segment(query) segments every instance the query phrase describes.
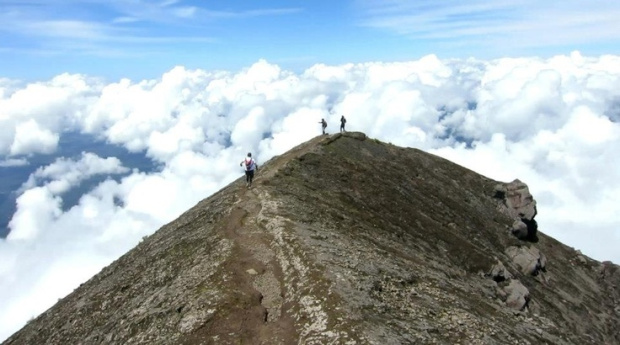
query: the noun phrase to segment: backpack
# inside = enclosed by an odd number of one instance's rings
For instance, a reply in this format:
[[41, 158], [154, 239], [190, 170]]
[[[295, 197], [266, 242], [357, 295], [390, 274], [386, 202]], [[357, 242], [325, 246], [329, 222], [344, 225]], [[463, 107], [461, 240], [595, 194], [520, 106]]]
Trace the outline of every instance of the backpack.
[[246, 170], [250, 170], [251, 167], [253, 162], [252, 161], [251, 157], [248, 161], [248, 159], [245, 159], [245, 168]]

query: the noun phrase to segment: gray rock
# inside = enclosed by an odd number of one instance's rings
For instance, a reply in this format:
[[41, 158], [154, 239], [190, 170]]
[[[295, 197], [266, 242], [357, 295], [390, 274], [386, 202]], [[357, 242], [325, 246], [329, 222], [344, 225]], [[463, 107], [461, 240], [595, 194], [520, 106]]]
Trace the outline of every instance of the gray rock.
[[505, 252], [518, 267], [523, 274], [536, 276], [542, 271], [543, 273], [546, 269], [547, 260], [544, 254], [543, 254], [536, 248], [532, 246], [519, 246], [521, 247], [513, 246], [506, 248]]
[[507, 296], [505, 301], [507, 306], [515, 310], [522, 311], [526, 308], [530, 300], [530, 295], [529, 291], [520, 281], [516, 279], [511, 279], [509, 285], [503, 288]]
[[513, 278], [512, 274], [506, 269], [502, 262], [498, 260], [496, 264], [492, 267], [488, 274], [494, 281], [499, 282], [505, 281]]
[[515, 236], [521, 240], [533, 242], [537, 242], [538, 238], [537, 234], [538, 230], [538, 226], [535, 217], [537, 213], [536, 202], [530, 193], [527, 185], [516, 178], [514, 181], [506, 184], [499, 184], [495, 186], [495, 197], [503, 201], [503, 211], [515, 221], [512, 226], [511, 231]]
[[587, 259], [582, 255], [577, 255], [577, 257], [576, 257], [578, 261], [582, 264], [587, 264]]
[[528, 227], [522, 220], [518, 219], [514, 221], [511, 232], [514, 235], [518, 238], [522, 240], [527, 240], [528, 236]]
[[367, 137], [364, 133], [360, 132], [345, 132], [341, 135], [348, 137], [359, 140], [365, 140]]
[[213, 313], [214, 309], [209, 311], [197, 311], [185, 314], [180, 321], [178, 325], [178, 328], [180, 332], [185, 334], [190, 333], [200, 327], [212, 317], [213, 317]]
[[506, 189], [505, 202], [507, 207], [514, 212], [514, 216], [522, 219], [533, 220], [537, 213], [536, 203], [529, 191], [528, 186], [524, 183], [517, 179], [514, 180], [506, 185]]

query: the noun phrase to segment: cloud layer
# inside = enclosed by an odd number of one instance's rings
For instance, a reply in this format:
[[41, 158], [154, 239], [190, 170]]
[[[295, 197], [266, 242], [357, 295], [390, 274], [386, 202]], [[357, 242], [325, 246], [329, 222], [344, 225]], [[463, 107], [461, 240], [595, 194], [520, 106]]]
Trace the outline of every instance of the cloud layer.
[[[507, 181], [518, 178], [526, 182], [540, 205], [538, 219], [541, 230], [597, 259], [619, 261], [620, 168], [614, 148], [620, 147], [620, 56], [585, 57], [577, 53], [545, 59], [517, 58], [491, 60], [440, 60], [432, 55], [410, 62], [349, 64], [337, 66], [316, 65], [297, 75], [262, 60], [240, 71], [204, 71], [175, 67], [156, 80], [133, 81], [125, 79], [110, 84], [82, 75], [63, 74], [47, 81], [25, 84], [0, 78], [0, 162], [4, 167], [28, 164], [28, 154], [57, 154], [59, 138], [69, 131], [78, 131], [147, 155], [162, 167], [156, 172], [129, 171], [120, 160], [86, 152], [76, 159], [61, 158], [26, 177], [10, 224], [11, 234], [0, 242], [0, 335], [2, 340], [136, 244], [143, 237], [241, 175], [238, 164], [247, 151], [253, 152], [259, 163], [321, 133], [319, 119], [327, 118], [329, 131], [336, 132], [341, 114], [347, 116], [347, 128], [398, 145], [416, 147], [438, 154], [492, 178]], [[63, 209], [63, 195], [74, 186], [94, 176], [123, 176], [106, 180], [81, 197], [77, 205]]]

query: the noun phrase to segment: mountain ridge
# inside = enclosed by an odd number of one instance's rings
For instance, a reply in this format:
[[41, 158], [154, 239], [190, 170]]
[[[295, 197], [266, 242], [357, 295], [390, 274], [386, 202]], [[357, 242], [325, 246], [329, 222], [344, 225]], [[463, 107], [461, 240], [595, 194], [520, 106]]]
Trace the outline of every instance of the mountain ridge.
[[250, 344], [401, 344], [405, 343], [534, 344], [619, 343], [619, 292], [620, 272], [615, 264], [594, 261], [536, 230], [534, 201], [523, 182], [499, 183], [438, 157], [416, 149], [400, 148], [354, 132], [316, 137], [263, 164], [252, 188], [246, 189], [239, 178], [160, 229], [8, 339], [3, 344], [49, 343], [120, 344], [211, 344], [245, 343]]

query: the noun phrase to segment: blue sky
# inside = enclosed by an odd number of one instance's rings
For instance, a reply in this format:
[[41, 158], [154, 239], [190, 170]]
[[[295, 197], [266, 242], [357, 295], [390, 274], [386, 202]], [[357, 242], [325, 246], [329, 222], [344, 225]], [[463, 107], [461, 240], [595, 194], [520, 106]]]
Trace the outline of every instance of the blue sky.
[[586, 55], [615, 54], [620, 53], [620, 3], [616, 1], [569, 1], [545, 3], [530, 0], [472, 1], [464, 3], [460, 1], [353, 0], [345, 1], [263, 1], [111, 0], [0, 0], [0, 77], [25, 80], [47, 79], [64, 72], [85, 74], [113, 79], [124, 77], [135, 79], [154, 78], [177, 64], [192, 68], [237, 70], [262, 58], [288, 69], [300, 71], [316, 63], [335, 64], [370, 61], [398, 61], [415, 59], [428, 54], [435, 54], [442, 58], [465, 58], [471, 56], [484, 59], [512, 56], [536, 56], [547, 57], [577, 50]]

